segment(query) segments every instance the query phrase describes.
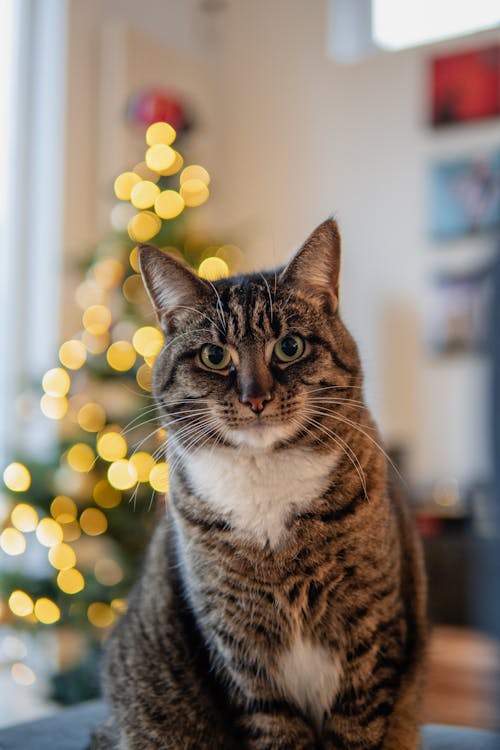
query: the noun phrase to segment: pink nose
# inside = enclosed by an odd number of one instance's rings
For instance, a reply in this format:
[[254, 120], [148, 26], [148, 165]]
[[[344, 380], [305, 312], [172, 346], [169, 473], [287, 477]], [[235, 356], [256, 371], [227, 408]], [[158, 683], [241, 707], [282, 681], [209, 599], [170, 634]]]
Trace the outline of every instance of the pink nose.
[[271, 399], [270, 393], [265, 395], [251, 396], [247, 396], [241, 401], [250, 407], [253, 412], [258, 414], [262, 412], [265, 406]]

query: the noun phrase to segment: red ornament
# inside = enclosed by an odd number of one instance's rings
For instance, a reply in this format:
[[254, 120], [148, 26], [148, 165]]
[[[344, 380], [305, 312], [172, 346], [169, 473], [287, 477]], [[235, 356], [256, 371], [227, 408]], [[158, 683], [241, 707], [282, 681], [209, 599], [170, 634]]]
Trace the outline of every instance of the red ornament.
[[150, 89], [136, 94], [131, 97], [127, 109], [127, 119], [134, 124], [142, 126], [146, 128], [152, 124], [159, 121], [167, 122], [179, 133], [186, 129], [189, 125], [188, 120], [183, 102], [176, 95], [164, 90], [158, 89]]

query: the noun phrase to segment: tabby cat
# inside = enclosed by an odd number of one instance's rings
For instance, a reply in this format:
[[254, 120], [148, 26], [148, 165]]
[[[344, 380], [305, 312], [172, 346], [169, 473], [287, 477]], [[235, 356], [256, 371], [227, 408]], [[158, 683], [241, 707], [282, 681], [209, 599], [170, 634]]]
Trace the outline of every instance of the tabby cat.
[[127, 750], [376, 750], [414, 750], [419, 747], [419, 721], [425, 641], [425, 587], [420, 550], [407, 511], [388, 479], [387, 460], [362, 395], [362, 377], [357, 348], [338, 315], [340, 240], [337, 224], [329, 219], [318, 227], [285, 269], [208, 282], [195, 276], [187, 267], [153, 247], [141, 247], [140, 262], [144, 280], [167, 341], [154, 366], [154, 394], [168, 437], [170, 488], [167, 509], [152, 538], [141, 580], [130, 597], [129, 609], [107, 641], [104, 670], [105, 691], [112, 708], [112, 718], [95, 732], [94, 747]]

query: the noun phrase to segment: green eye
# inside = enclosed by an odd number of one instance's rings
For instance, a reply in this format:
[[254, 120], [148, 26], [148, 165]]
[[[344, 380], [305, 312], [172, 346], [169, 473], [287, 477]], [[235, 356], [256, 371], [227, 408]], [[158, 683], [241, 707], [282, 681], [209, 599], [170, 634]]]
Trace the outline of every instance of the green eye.
[[223, 370], [227, 368], [231, 361], [231, 357], [230, 352], [226, 348], [213, 344], [204, 344], [200, 351], [200, 358], [203, 364], [210, 369], [219, 370]]
[[275, 356], [282, 362], [291, 362], [299, 358], [303, 354], [305, 347], [304, 340], [299, 336], [295, 334], [287, 334], [275, 343], [274, 352]]

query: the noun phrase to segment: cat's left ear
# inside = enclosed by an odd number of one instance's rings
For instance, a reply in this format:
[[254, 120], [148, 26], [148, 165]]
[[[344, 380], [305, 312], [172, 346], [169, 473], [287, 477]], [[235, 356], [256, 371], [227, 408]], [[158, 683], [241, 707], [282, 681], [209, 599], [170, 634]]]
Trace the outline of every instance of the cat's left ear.
[[334, 313], [338, 308], [341, 247], [341, 241], [337, 223], [330, 218], [317, 227], [281, 274], [281, 280], [284, 284], [292, 286], [309, 298], [313, 303], [319, 301], [327, 304], [328, 308]]

